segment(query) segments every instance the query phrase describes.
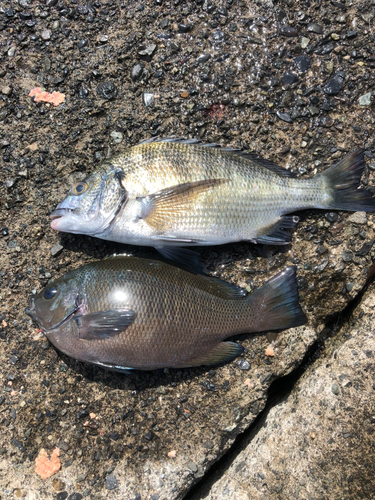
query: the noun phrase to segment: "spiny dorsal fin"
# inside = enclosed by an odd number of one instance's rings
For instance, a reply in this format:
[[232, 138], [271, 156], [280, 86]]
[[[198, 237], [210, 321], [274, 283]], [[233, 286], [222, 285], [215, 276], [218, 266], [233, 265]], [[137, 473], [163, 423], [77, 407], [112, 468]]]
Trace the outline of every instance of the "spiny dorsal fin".
[[172, 136], [167, 138], [154, 137], [145, 140], [139, 143], [140, 144], [158, 143], [162, 142], [169, 143], [175, 143], [189, 145], [198, 145], [203, 147], [216, 148], [226, 152], [236, 154], [242, 157], [259, 164], [264, 167], [278, 174], [279, 175], [292, 178], [297, 176], [294, 172], [290, 171], [285, 168], [278, 165], [269, 160], [263, 158], [254, 153], [249, 152], [233, 148], [227, 148], [215, 143], [204, 144], [198, 139], [188, 139], [181, 137], [176, 137]]

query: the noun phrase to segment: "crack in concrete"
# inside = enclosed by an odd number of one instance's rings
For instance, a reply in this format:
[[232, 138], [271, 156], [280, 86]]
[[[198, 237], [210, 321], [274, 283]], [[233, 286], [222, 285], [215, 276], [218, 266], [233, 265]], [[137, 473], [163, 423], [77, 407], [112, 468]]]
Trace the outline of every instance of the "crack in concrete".
[[[287, 375], [274, 380], [269, 387], [267, 400], [265, 408], [261, 411], [247, 430], [237, 436], [233, 444], [227, 452], [213, 464], [204, 476], [193, 485], [185, 495], [181, 497], [184, 500], [204, 500], [209, 493], [212, 487], [226, 472], [238, 456], [250, 443], [256, 436], [259, 431], [263, 426], [271, 409], [289, 397], [298, 382], [307, 369], [317, 361], [324, 349], [326, 340], [333, 337], [337, 338], [338, 334], [348, 322], [353, 312], [360, 304], [363, 296], [374, 277], [369, 275], [367, 282], [357, 295], [345, 308], [345, 309], [328, 320], [325, 327], [318, 338], [306, 353], [300, 364], [291, 372]], [[343, 343], [347, 339], [343, 337]]]

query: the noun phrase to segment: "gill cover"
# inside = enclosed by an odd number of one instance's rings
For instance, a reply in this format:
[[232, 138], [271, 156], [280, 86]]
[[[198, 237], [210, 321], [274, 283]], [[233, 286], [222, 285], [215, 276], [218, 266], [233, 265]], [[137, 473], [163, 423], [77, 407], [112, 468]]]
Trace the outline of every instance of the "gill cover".
[[30, 307], [26, 309], [26, 313], [34, 319], [44, 331], [55, 329], [69, 319], [81, 306], [79, 297], [75, 286], [71, 286], [69, 281], [57, 280], [45, 288], [30, 301]]

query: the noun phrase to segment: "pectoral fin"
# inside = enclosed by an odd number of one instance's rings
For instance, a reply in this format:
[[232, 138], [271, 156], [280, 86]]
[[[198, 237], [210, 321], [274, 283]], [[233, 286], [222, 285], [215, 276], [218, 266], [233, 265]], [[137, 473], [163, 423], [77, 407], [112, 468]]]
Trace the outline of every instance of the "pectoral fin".
[[132, 324], [136, 316], [135, 312], [131, 310], [109, 310], [105, 311], [78, 316], [75, 319], [77, 325], [79, 330], [79, 338], [86, 340], [98, 340], [111, 338], [121, 333]]
[[179, 366], [181, 368], [204, 365], [212, 365], [224, 363], [228, 362], [232, 360], [238, 356], [244, 351], [243, 347], [238, 344], [234, 342], [222, 342], [217, 345], [210, 351], [201, 356], [191, 360], [187, 363], [185, 365]]
[[194, 205], [199, 195], [227, 182], [225, 179], [209, 179], [200, 181], [186, 183], [164, 189], [141, 199], [140, 200], [142, 204], [140, 218], [145, 220], [147, 224], [161, 232], [165, 231], [179, 219], [182, 213], [190, 211], [194, 209]]

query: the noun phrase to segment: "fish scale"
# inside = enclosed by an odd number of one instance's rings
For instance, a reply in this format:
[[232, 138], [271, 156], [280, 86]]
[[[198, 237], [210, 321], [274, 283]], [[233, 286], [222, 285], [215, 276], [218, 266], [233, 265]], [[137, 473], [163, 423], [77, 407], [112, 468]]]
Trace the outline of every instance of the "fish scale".
[[149, 369], [169, 367], [185, 367], [203, 364], [214, 364], [232, 359], [243, 351], [242, 347], [232, 342], [222, 342], [226, 338], [236, 334], [273, 329], [287, 328], [305, 323], [306, 319], [297, 301], [298, 295], [294, 268], [290, 268], [273, 278], [253, 294], [246, 296], [246, 292], [220, 280], [190, 273], [162, 262], [119, 256], [91, 264], [66, 274], [51, 284], [36, 296], [27, 312], [37, 321], [47, 337], [57, 348], [79, 360], [102, 365], [114, 369], [126, 368]]

